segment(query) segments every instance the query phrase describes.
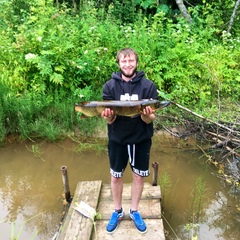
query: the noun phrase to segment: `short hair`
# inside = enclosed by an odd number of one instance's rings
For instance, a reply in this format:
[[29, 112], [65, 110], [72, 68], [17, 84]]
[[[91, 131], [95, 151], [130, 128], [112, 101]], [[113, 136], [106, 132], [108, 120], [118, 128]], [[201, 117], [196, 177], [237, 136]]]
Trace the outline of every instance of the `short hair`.
[[123, 55], [125, 59], [126, 56], [131, 56], [129, 55], [134, 54], [136, 59], [137, 64], [138, 62], [138, 55], [133, 49], [129, 48], [124, 48], [120, 50], [117, 54], [116, 59], [116, 61], [119, 65], [119, 61], [120, 55]]

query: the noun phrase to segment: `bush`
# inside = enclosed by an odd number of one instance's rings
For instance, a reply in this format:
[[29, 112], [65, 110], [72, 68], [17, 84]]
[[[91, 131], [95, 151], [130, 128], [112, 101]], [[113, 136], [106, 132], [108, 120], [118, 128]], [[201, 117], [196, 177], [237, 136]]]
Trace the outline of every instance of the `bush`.
[[[239, 101], [240, 95], [239, 54], [240, 40], [219, 28], [217, 23], [222, 16], [211, 14], [210, 8], [206, 8], [197, 6], [190, 10], [194, 18], [193, 24], [190, 25], [177, 14], [173, 20], [169, 14], [161, 10], [156, 14], [145, 15], [136, 11], [134, 21], [116, 19], [121, 9], [114, 0], [107, 8], [96, 8], [94, 2], [82, 4], [81, 8], [77, 11], [62, 4], [57, 8], [49, 1], [32, 1], [28, 3], [18, 0], [2, 1], [0, 7], [1, 42], [0, 61], [0, 83], [3, 87], [1, 98], [0, 120], [2, 128], [0, 138], [9, 133], [21, 135], [25, 137], [45, 137], [49, 134], [49, 140], [53, 140], [73, 129], [76, 123], [73, 113], [74, 103], [87, 100], [97, 100], [101, 99], [102, 86], [118, 68], [115, 61], [116, 54], [119, 49], [125, 47], [132, 47], [138, 52], [140, 57], [139, 70], [144, 70], [147, 77], [155, 82], [159, 90], [161, 97], [170, 99], [194, 109], [205, 109], [219, 98], [223, 99], [227, 98], [233, 101]], [[207, 19], [201, 18], [205, 10], [209, 15]], [[127, 1], [125, 5], [132, 5], [131, 12], [135, 9], [131, 2]], [[209, 20], [214, 17], [214, 24]]]

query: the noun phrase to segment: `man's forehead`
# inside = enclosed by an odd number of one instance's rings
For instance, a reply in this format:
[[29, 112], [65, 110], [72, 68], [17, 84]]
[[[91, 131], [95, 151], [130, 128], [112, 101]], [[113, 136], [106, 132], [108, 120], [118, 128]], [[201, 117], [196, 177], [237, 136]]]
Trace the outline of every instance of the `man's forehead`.
[[120, 54], [120, 59], [131, 58], [131, 59], [135, 59], [136, 58], [134, 54], [133, 53], [127, 54], [122, 54], [124, 53]]

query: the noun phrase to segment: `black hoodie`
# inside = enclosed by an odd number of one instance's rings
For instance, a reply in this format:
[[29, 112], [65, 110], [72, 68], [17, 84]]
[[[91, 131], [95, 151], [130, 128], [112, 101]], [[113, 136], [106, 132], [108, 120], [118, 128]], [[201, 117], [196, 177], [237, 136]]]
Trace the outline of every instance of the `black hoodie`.
[[[102, 96], [104, 100], [121, 100], [129, 96], [131, 97], [138, 96], [138, 99], [135, 98], [130, 100], [153, 99], [158, 99], [158, 95], [156, 85], [151, 81], [145, 78], [144, 77], [144, 71], [139, 71], [133, 79], [127, 82], [122, 79], [120, 72], [112, 74], [112, 78], [104, 84]], [[150, 139], [153, 135], [153, 123], [147, 124], [142, 120], [140, 115], [133, 117], [117, 116], [117, 117], [113, 124], [108, 124], [108, 136], [109, 140], [121, 144], [136, 144], [144, 141]]]

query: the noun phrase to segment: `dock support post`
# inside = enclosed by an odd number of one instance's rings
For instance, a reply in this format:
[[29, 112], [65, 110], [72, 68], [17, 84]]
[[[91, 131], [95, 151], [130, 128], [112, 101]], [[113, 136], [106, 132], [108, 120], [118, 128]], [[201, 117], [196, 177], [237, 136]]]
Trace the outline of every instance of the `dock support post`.
[[157, 186], [158, 176], [158, 169], [159, 163], [158, 162], [154, 162], [152, 163], [153, 171], [153, 179], [152, 186]]
[[66, 166], [62, 166], [61, 168], [62, 172], [62, 177], [64, 188], [65, 198], [68, 203], [71, 201], [71, 198], [69, 184], [68, 179], [67, 168]]

